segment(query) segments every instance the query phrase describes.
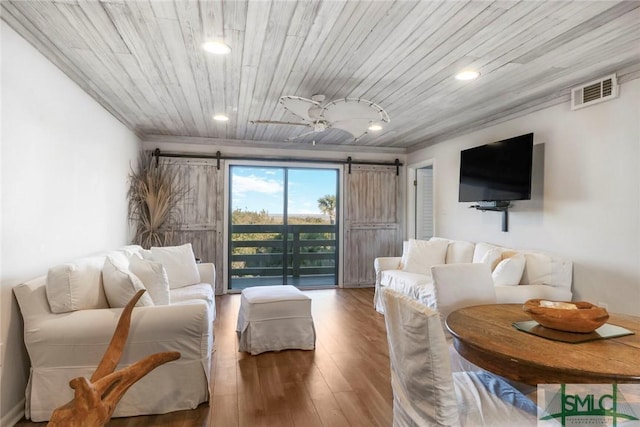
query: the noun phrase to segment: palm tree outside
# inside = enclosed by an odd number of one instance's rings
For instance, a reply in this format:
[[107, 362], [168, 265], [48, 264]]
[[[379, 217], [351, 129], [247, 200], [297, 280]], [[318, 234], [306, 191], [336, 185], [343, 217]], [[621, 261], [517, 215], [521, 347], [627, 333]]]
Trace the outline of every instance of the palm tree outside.
[[336, 195], [326, 195], [318, 199], [318, 209], [325, 215], [329, 215], [330, 223], [333, 224], [335, 223], [336, 199]]

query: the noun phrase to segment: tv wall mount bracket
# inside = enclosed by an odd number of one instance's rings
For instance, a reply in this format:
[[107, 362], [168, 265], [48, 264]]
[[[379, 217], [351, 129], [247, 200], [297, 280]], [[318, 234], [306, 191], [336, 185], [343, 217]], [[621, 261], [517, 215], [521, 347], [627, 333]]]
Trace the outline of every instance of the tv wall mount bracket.
[[481, 202], [477, 202], [477, 204], [469, 206], [470, 208], [474, 208], [481, 211], [493, 211], [502, 212], [502, 232], [508, 232], [508, 209], [512, 206], [510, 201], [483, 201]]

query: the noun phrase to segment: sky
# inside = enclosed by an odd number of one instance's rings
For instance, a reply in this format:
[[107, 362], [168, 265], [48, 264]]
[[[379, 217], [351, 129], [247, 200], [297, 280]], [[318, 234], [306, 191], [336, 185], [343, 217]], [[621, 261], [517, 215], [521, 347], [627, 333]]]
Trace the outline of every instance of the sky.
[[[232, 210], [239, 209], [258, 212], [264, 209], [270, 214], [276, 215], [283, 214], [285, 169], [276, 167], [231, 166], [232, 198]], [[288, 172], [288, 191], [289, 203], [288, 210], [289, 214], [322, 214], [318, 208], [317, 200], [326, 195], [335, 195], [337, 186], [337, 169], [320, 169], [290, 168]]]

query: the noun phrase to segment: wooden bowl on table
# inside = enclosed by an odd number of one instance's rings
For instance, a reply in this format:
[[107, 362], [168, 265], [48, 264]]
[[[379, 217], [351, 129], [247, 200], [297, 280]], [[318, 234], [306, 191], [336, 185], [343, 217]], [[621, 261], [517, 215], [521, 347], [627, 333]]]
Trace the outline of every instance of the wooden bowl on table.
[[553, 329], [569, 332], [586, 333], [590, 333], [604, 324], [609, 318], [608, 312], [603, 308], [590, 303], [581, 301], [577, 302], [567, 302], [551, 301], [540, 299], [532, 299], [525, 302], [523, 309], [527, 313], [542, 326]]

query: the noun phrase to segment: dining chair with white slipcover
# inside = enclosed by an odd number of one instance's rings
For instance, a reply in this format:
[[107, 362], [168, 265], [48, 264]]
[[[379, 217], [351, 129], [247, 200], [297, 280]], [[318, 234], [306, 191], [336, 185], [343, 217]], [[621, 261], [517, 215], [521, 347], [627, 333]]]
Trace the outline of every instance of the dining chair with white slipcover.
[[443, 426], [536, 426], [536, 405], [524, 395], [503, 380], [486, 372], [452, 372], [448, 349], [438, 312], [409, 297], [385, 287], [382, 292], [389, 350], [393, 396], [393, 427]]

